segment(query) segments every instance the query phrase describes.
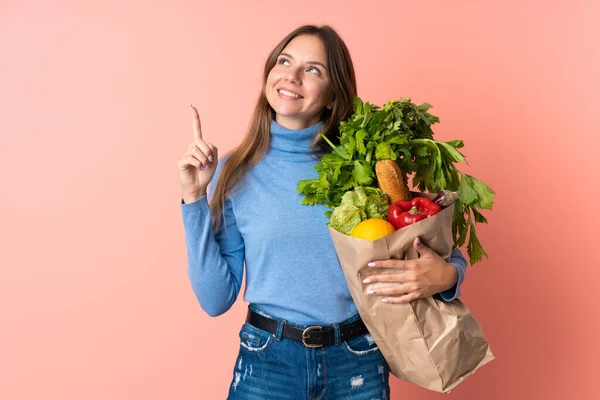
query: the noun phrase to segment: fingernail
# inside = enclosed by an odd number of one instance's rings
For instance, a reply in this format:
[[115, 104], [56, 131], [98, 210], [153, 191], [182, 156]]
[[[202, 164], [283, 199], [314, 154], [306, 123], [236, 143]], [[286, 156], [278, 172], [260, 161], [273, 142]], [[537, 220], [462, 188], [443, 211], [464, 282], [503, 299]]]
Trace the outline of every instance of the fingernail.
[[367, 278], [363, 280], [363, 283], [370, 283], [371, 281], [371, 279]]
[[367, 265], [370, 267], [375, 267], [376, 265], [376, 263], [374, 262], [369, 262]]
[[370, 290], [369, 292], [368, 290], [368, 294], [373, 294], [377, 293], [373, 290]]
[[388, 299], [382, 299], [381, 301], [385, 303], [389, 302], [388, 301]]
[[418, 237], [415, 239], [415, 242], [418, 246], [421, 242], [419, 237]]
[[211, 155], [213, 154], [209, 155], [208, 160], [210, 162], [214, 161], [213, 160], [213, 156]]

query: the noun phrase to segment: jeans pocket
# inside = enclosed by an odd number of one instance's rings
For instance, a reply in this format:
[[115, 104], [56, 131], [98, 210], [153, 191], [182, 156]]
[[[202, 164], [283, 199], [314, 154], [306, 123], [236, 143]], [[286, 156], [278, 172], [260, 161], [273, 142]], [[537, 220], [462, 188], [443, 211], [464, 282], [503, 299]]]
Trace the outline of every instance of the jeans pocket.
[[255, 327], [246, 322], [242, 327], [239, 334], [241, 347], [247, 351], [256, 354], [262, 353], [268, 350], [271, 346], [274, 340], [273, 336], [268, 332]]
[[379, 348], [373, 339], [370, 334], [366, 334], [349, 339], [342, 344], [345, 349], [350, 353], [356, 356], [366, 356], [381, 353]]

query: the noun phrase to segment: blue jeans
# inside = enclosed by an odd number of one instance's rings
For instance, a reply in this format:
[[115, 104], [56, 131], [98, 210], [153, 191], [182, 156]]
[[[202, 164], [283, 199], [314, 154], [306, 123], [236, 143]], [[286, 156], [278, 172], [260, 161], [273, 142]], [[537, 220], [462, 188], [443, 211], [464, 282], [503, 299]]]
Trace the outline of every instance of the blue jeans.
[[[281, 328], [276, 335], [257, 328], [245, 322], [240, 331], [240, 349], [235, 366], [228, 399], [259, 400], [360, 400], [389, 400], [389, 370], [386, 362], [379, 349], [369, 335], [358, 336], [341, 343], [317, 348], [310, 348], [297, 341], [281, 337]], [[254, 305], [251, 305], [252, 310], [275, 320], [279, 320], [267, 314]], [[338, 325], [348, 324], [360, 319], [358, 314]], [[304, 329], [306, 326], [294, 325]]]

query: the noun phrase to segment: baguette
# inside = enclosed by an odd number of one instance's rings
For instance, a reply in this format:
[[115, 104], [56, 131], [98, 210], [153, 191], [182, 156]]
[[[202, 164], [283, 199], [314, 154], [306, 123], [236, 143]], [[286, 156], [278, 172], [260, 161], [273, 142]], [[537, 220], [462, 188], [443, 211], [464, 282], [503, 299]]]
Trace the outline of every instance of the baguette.
[[385, 192], [388, 196], [391, 204], [400, 200], [411, 201], [411, 196], [410, 191], [406, 183], [406, 178], [395, 161], [390, 159], [378, 160], [375, 167], [379, 188]]

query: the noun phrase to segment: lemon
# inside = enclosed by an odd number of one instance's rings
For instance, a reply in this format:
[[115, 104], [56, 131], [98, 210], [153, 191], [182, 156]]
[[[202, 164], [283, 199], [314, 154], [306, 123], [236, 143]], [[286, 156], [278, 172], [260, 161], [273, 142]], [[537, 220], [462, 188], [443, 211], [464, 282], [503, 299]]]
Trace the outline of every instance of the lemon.
[[361, 238], [361, 239], [373, 241], [385, 236], [396, 231], [392, 224], [382, 219], [376, 218], [371, 218], [361, 222], [352, 230], [351, 235], [352, 237]]

